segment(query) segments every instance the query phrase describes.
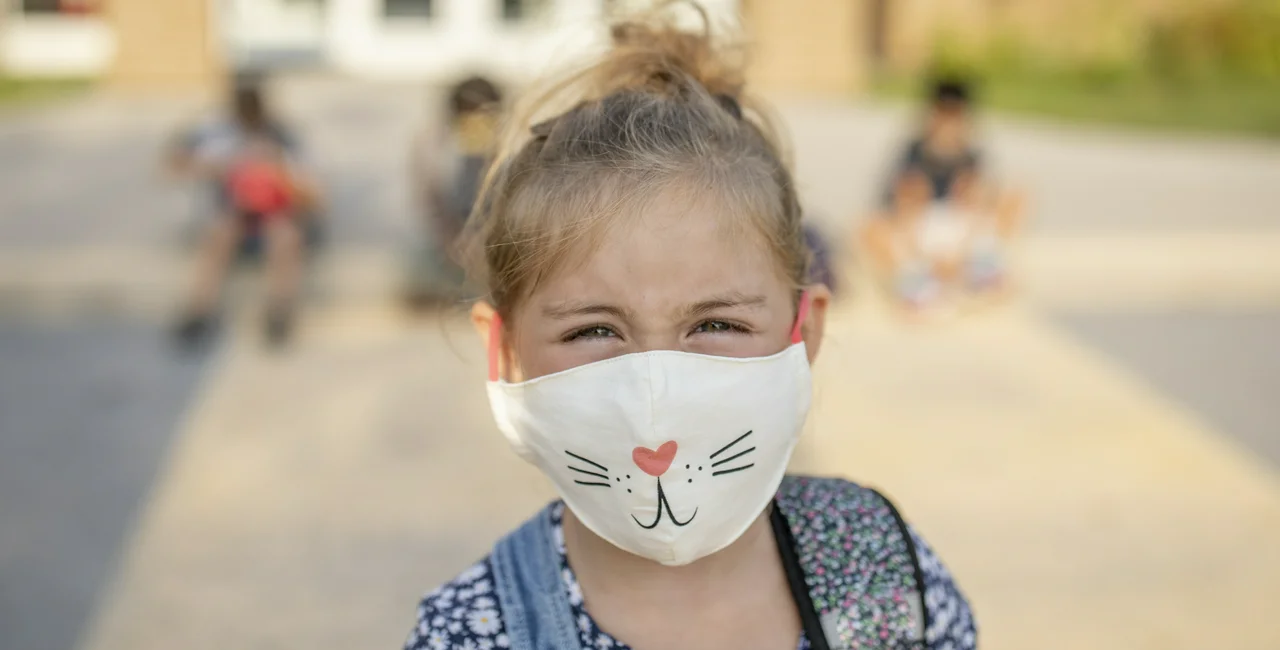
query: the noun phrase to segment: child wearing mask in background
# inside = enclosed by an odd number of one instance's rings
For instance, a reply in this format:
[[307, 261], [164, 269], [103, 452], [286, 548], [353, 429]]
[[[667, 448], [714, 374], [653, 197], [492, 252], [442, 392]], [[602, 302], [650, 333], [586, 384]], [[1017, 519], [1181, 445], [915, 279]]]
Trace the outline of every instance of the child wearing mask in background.
[[438, 297], [461, 297], [463, 274], [455, 259], [453, 245], [471, 211], [496, 143], [497, 122], [502, 102], [501, 92], [495, 83], [481, 76], [472, 76], [454, 85], [447, 95], [445, 127], [421, 134], [411, 152], [410, 169], [411, 181], [428, 240], [426, 252], [415, 263], [414, 300], [424, 301]]

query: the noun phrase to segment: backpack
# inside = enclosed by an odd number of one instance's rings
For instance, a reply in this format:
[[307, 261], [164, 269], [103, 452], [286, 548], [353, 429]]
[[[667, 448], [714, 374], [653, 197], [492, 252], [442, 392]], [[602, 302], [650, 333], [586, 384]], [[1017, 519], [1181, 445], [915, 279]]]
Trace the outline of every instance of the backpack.
[[[862, 649], [923, 650], [927, 613], [923, 601], [923, 578], [908, 529], [891, 503], [877, 492], [840, 479], [785, 477], [776, 496], [771, 521], [805, 631], [813, 650], [839, 650]], [[494, 583], [512, 650], [581, 650], [574, 619], [560, 578], [559, 559], [548, 507], [498, 543], [491, 557]]]

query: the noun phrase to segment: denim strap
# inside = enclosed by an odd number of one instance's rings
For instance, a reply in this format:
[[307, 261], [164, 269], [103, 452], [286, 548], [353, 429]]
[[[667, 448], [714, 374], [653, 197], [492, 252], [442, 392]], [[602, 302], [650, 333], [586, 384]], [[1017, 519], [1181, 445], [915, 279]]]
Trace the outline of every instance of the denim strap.
[[581, 650], [577, 629], [560, 572], [560, 556], [554, 537], [549, 508], [543, 510], [516, 530], [498, 542], [491, 557], [497, 596], [500, 602], [504, 626], [513, 650]]

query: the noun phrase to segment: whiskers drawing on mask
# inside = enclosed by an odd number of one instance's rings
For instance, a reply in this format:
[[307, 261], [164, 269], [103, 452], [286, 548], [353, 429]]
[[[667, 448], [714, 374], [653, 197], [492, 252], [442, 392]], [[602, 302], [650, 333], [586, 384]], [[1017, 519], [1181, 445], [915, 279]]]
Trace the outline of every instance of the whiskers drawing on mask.
[[[709, 459], [713, 460], [722, 453], [729, 450], [743, 440], [752, 435], [753, 431], [749, 430], [741, 436], [731, 442], [710, 455]], [[751, 447], [743, 451], [713, 463], [712, 469], [729, 463], [755, 451], [757, 447]], [[741, 466], [718, 470], [712, 472], [713, 477], [736, 472], [742, 471], [754, 466], [754, 463], [750, 463]]]
[[[647, 530], [655, 528], [662, 520], [664, 511], [675, 526], [683, 527], [692, 522], [698, 513], [698, 508], [685, 520], [678, 519], [664, 489], [661, 475], [667, 471], [678, 447], [673, 440], [662, 445], [657, 452], [644, 448], [637, 448], [634, 452], [637, 463], [644, 472], [654, 476], [657, 492], [656, 514], [650, 523], [641, 522], [634, 514], [630, 516], [638, 526]], [[754, 445], [739, 451], [736, 447], [753, 434], [753, 430], [749, 430], [709, 455], [711, 476], [715, 477], [744, 471], [755, 466], [754, 462], [747, 462], [746, 457], [758, 449]], [[574, 483], [582, 486], [612, 488], [615, 481], [625, 487], [622, 477], [612, 477], [607, 466], [571, 451], [563, 450], [569, 457], [595, 469], [587, 469], [570, 464], [566, 468], [577, 474]], [[715, 460], [726, 453], [732, 454], [719, 460]], [[632, 477], [627, 473], [626, 478], [629, 483]], [[701, 472], [704, 467], [698, 466], [696, 471]], [[632, 493], [632, 488], [626, 487], [627, 493]], [[721, 469], [715, 469], [726, 465], [734, 465]], [[685, 465], [686, 470], [692, 469], [691, 465]], [[693, 479], [689, 477], [688, 482], [693, 483]], [[653, 460], [661, 455], [666, 457]]]
[[[605, 482], [592, 481], [591, 479], [583, 480], [574, 480], [576, 484], [587, 486], [602, 486], [610, 489], [613, 485], [609, 483], [610, 476], [596, 472], [586, 470], [569, 465], [568, 469], [581, 474], [601, 479]], [[565, 453], [574, 458], [595, 467], [604, 472], [609, 472], [608, 468], [600, 464], [566, 450]]]

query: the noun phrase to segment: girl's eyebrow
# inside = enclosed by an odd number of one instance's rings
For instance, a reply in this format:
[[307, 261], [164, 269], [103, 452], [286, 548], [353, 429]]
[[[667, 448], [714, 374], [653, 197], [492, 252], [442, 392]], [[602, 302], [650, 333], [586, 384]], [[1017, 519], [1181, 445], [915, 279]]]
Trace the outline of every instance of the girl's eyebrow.
[[579, 316], [603, 314], [610, 315], [625, 321], [631, 319], [632, 311], [614, 305], [599, 303], [593, 303], [578, 301], [565, 301], [545, 306], [542, 311], [545, 316], [559, 320], [563, 320]]
[[683, 315], [685, 319], [695, 318], [720, 309], [739, 307], [746, 308], [759, 308], [765, 304], [766, 298], [762, 295], [749, 295], [738, 292], [730, 292], [695, 303], [686, 307]]

